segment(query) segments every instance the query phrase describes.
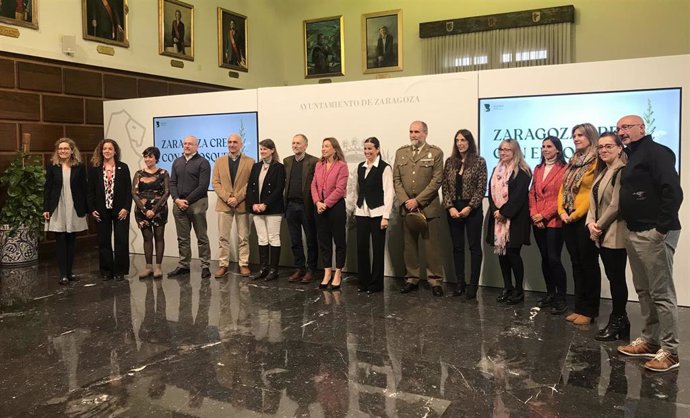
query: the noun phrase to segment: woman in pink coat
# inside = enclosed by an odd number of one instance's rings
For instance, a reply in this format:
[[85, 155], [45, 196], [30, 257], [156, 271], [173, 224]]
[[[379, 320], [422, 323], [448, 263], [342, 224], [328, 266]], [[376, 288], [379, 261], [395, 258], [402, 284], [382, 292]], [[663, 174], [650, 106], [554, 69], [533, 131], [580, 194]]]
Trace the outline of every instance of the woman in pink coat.
[[[345, 197], [349, 173], [347, 165], [344, 159], [344, 154], [336, 138], [328, 137], [322, 141], [322, 158], [316, 164], [311, 189], [312, 198], [315, 205], [317, 236], [321, 261], [324, 268], [324, 277], [319, 287], [323, 289], [330, 285], [331, 290], [340, 289], [342, 269], [345, 265], [346, 253], [346, 210]], [[332, 267], [333, 242], [335, 243], [336, 261], [334, 275]]]
[[561, 253], [564, 241], [562, 228], [562, 223], [557, 211], [558, 194], [563, 181], [563, 176], [567, 165], [565, 159], [561, 142], [558, 138], [550, 136], [542, 141], [542, 156], [541, 163], [535, 167], [532, 184], [529, 193], [529, 205], [535, 239], [538, 245], [542, 259], [542, 270], [547, 290], [547, 295], [538, 302], [538, 306], [542, 308], [551, 307], [551, 313], [555, 315], [564, 313], [567, 309], [566, 300], [567, 281], [566, 273], [561, 261]]

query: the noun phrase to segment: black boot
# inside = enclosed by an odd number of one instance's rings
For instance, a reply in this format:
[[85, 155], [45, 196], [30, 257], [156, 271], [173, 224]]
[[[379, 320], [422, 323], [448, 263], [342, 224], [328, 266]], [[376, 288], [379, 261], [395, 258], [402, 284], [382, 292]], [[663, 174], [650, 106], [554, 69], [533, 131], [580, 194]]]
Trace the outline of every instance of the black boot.
[[537, 306], [540, 308], [544, 308], [552, 306], [555, 300], [555, 294], [550, 292], [548, 292], [544, 297], [537, 302]]
[[260, 270], [260, 272], [252, 277], [253, 280], [257, 280], [266, 278], [269, 274], [269, 245], [259, 245]]
[[599, 331], [595, 338], [598, 341], [614, 341], [618, 339], [627, 339], [630, 335], [630, 323], [626, 315], [611, 315], [609, 322], [605, 328]]
[[520, 288], [515, 288], [508, 297], [506, 301], [507, 305], [514, 305], [524, 301], [524, 291]]
[[471, 284], [467, 286], [466, 291], [466, 298], [469, 300], [475, 299], [477, 294], [477, 290], [478, 286], [474, 284]]
[[282, 247], [276, 246], [270, 246], [270, 269], [268, 274], [265, 278], [266, 281], [276, 280], [279, 276], [278, 268], [280, 255], [280, 248]]

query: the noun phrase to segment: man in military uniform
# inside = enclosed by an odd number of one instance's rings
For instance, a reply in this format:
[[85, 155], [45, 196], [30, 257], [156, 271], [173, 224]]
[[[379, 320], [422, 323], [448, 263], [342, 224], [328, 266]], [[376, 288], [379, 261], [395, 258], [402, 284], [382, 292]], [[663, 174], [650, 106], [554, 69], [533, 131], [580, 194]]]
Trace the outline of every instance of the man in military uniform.
[[[434, 245], [432, 238], [440, 236], [440, 217], [443, 213], [438, 191], [442, 183], [443, 165], [443, 152], [439, 147], [425, 143], [429, 131], [425, 122], [415, 121], [410, 126], [409, 132], [410, 144], [397, 149], [393, 171], [394, 188], [403, 218], [404, 244], [404, 252], [407, 280], [400, 293], [408, 293], [418, 289], [420, 270], [418, 256], [418, 241], [421, 236], [426, 255], [427, 279], [432, 288], [432, 295], [439, 297], [443, 296], [442, 282], [442, 263], [441, 252]], [[421, 232], [417, 232], [411, 229], [405, 218], [408, 214], [420, 210], [427, 219], [427, 229]]]

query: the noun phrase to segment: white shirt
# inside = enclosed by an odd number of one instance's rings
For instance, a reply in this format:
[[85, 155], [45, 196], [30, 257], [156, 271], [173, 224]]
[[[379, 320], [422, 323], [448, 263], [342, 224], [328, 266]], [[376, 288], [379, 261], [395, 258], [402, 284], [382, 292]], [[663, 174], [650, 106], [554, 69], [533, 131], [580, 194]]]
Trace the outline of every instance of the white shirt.
[[[376, 208], [369, 208], [365, 199], [361, 208], [357, 206], [357, 198], [359, 194], [359, 184], [356, 180], [354, 191], [348, 198], [347, 206], [351, 215], [354, 210], [354, 216], [369, 217], [383, 217], [383, 219], [389, 219], [391, 214], [395, 195], [393, 182], [392, 169], [389, 164], [384, 170], [382, 174], [382, 179], [384, 195], [384, 204]], [[370, 167], [365, 161], [364, 166], [366, 167], [364, 176], [366, 178], [371, 170], [371, 166], [378, 167], [380, 160], [379, 155]]]

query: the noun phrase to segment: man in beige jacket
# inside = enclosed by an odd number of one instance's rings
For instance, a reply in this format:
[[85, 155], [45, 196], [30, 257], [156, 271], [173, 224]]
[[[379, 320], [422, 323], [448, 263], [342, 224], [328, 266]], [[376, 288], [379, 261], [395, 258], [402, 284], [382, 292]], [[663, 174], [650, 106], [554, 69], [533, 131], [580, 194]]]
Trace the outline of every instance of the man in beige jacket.
[[249, 217], [245, 207], [246, 190], [252, 166], [256, 162], [252, 158], [242, 154], [243, 139], [239, 134], [233, 133], [228, 138], [228, 154], [217, 159], [214, 166], [212, 177], [213, 188], [217, 195], [216, 212], [218, 212], [219, 236], [219, 267], [215, 274], [215, 278], [222, 278], [227, 274], [229, 263], [230, 235], [233, 219], [236, 223], [238, 238], [238, 255], [239, 273], [243, 276], [249, 276], [249, 244], [248, 240], [250, 232]]

